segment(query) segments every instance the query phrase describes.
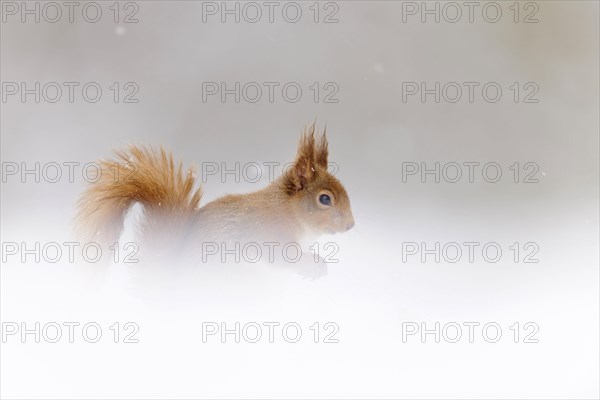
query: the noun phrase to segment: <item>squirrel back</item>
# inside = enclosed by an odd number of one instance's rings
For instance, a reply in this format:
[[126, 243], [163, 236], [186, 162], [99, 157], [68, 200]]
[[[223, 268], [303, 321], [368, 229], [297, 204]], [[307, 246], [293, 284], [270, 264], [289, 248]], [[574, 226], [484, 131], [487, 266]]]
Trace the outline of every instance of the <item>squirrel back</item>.
[[151, 148], [131, 146], [125, 151], [117, 151], [117, 161], [101, 161], [103, 176], [84, 192], [78, 204], [77, 225], [85, 239], [107, 245], [117, 242], [123, 228], [123, 221], [127, 212], [133, 204], [140, 203], [144, 210], [141, 232], [144, 244], [149, 247], [177, 245], [185, 241], [193, 246], [203, 242], [259, 241], [297, 242], [306, 237], [329, 233], [345, 232], [354, 225], [349, 198], [342, 184], [328, 172], [328, 145], [325, 133], [316, 141], [314, 124], [301, 137], [294, 163], [283, 175], [261, 190], [247, 194], [227, 195], [200, 207], [201, 189], [195, 189], [195, 174], [193, 168], [183, 171], [181, 162], [176, 166], [171, 155], [163, 149], [156, 151]]

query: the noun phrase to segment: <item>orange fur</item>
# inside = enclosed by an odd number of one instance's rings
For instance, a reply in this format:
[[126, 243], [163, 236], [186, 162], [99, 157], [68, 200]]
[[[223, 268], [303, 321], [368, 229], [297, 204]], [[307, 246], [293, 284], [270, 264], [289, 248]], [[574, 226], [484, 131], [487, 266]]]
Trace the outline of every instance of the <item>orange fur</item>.
[[[252, 193], [224, 196], [200, 208], [201, 189], [194, 190], [195, 182], [193, 169], [183, 170], [180, 162], [176, 167], [171, 155], [161, 148], [159, 152], [145, 147], [130, 146], [128, 151], [117, 151], [118, 161], [101, 161], [103, 174], [100, 180], [89, 187], [83, 194], [78, 204], [77, 224], [86, 239], [109, 245], [117, 241], [123, 228], [123, 221], [128, 210], [135, 203], [141, 203], [144, 209], [142, 232], [145, 242], [150, 242], [154, 246], [169, 243], [175, 245], [187, 240], [193, 247], [203, 241], [299, 241], [303, 236], [346, 231], [354, 225], [349, 198], [342, 184], [327, 171], [328, 146], [325, 134], [316, 142], [314, 124], [301, 137], [294, 165], [282, 176], [263, 189]], [[322, 194], [330, 196], [332, 205], [326, 206], [320, 203], [319, 198]]]

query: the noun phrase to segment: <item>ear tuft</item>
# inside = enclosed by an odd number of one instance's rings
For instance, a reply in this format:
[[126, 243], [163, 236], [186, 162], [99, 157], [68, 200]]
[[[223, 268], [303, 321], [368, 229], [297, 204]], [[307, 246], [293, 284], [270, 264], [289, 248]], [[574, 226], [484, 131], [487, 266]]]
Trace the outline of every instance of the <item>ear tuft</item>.
[[306, 131], [306, 127], [301, 137], [298, 149], [298, 153], [297, 156], [303, 155], [311, 159], [311, 161], [314, 160], [315, 146], [315, 123], [309, 129], [308, 134]]
[[328, 165], [328, 142], [326, 136], [326, 127], [320, 139], [318, 144], [315, 149], [315, 160], [316, 164], [327, 170]]
[[294, 167], [289, 171], [287, 186], [293, 193], [303, 189], [315, 177], [316, 165], [326, 169], [327, 165], [328, 150], [327, 140], [324, 132], [317, 144], [315, 138], [316, 123], [314, 123], [307, 129], [305, 128], [301, 136], [298, 147], [296, 158], [294, 162]]

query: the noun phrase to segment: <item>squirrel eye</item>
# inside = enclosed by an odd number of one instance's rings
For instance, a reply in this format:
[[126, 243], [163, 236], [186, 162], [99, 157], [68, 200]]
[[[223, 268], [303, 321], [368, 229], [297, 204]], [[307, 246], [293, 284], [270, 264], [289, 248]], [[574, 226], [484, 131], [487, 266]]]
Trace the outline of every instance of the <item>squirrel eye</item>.
[[329, 195], [325, 194], [321, 194], [319, 197], [319, 202], [324, 205], [329, 206], [331, 205], [331, 199]]

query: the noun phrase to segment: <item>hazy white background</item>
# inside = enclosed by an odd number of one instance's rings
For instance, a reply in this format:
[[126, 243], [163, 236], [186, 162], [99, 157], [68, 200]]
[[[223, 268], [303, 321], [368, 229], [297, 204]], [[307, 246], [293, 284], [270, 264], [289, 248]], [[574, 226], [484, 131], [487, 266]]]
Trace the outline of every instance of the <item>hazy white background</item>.
[[[598, 3], [593, 1], [538, 1], [537, 23], [514, 23], [511, 2], [500, 2], [504, 17], [497, 23], [485, 22], [478, 7], [471, 24], [465, 14], [458, 23], [420, 21], [419, 15], [403, 17], [401, 1], [337, 1], [337, 23], [314, 23], [313, 2], [302, 2], [303, 18], [296, 24], [286, 22], [276, 8], [275, 22], [221, 22], [218, 15], [203, 20], [201, 1], [138, 1], [137, 23], [114, 23], [110, 2], [101, 2], [104, 14], [99, 23], [86, 23], [77, 12], [74, 22], [38, 23], [3, 14], [0, 45], [2, 82], [98, 82], [105, 91], [99, 103], [86, 103], [77, 91], [74, 103], [21, 102], [17, 95], [1, 102], [2, 163], [91, 162], [128, 143], [164, 144], [186, 163], [291, 161], [301, 129], [314, 121], [327, 125], [332, 160], [351, 197], [357, 227], [346, 234], [324, 239], [339, 243], [339, 263], [329, 265], [329, 275], [315, 281], [269, 267], [150, 271], [135, 265], [100, 266], [77, 263], [20, 262], [14, 255], [1, 265], [1, 322], [98, 322], [104, 330], [102, 341], [92, 345], [76, 335], [75, 342], [39, 343], [13, 336], [1, 345], [1, 396], [7, 398], [390, 397], [399, 398], [595, 398], [599, 397], [598, 294]], [[10, 175], [2, 185], [2, 242], [70, 241], [75, 200], [86, 185], [79, 174], [75, 182], [39, 183]], [[273, 343], [221, 343], [216, 336], [202, 344], [201, 325], [205, 322], [298, 322], [305, 332], [299, 343], [289, 344], [279, 334]], [[402, 162], [469, 162], [499, 162], [505, 174], [499, 183], [486, 183], [478, 173], [474, 183], [421, 183], [417, 176], [402, 181]], [[402, 263], [402, 242], [466, 242], [499, 242], [505, 252], [499, 263], [486, 263], [478, 253], [476, 263], [420, 262], [418, 255]], [[274, 103], [220, 102], [217, 95], [202, 102], [202, 82], [298, 82], [304, 91], [299, 103], [287, 103], [278, 93]], [[402, 82], [498, 82], [504, 91], [499, 103], [486, 103], [478, 89], [474, 103], [420, 102], [416, 95], [402, 102]], [[402, 323], [469, 322], [498, 322], [504, 331], [499, 343], [487, 343], [477, 329], [474, 343], [468, 343], [465, 329], [459, 343], [421, 342], [418, 335], [402, 342]], [[203, 203], [229, 192], [248, 192], [266, 184], [237, 183], [212, 177], [204, 185]], [[331, 321], [339, 324], [338, 343], [313, 343], [309, 325]], [[509, 88], [514, 82], [539, 84], [538, 104], [514, 103]], [[139, 344], [112, 343], [110, 324], [137, 322]], [[513, 243], [537, 242], [539, 263], [515, 263], [508, 248]], [[114, 103], [108, 88], [114, 82], [138, 84], [137, 104]], [[538, 184], [513, 183], [510, 164], [538, 163]], [[309, 85], [336, 82], [338, 103], [314, 103]], [[514, 343], [510, 325], [536, 322], [538, 343]], [[520, 19], [530, 12], [522, 1]], [[320, 3], [321, 17], [332, 9]]]

